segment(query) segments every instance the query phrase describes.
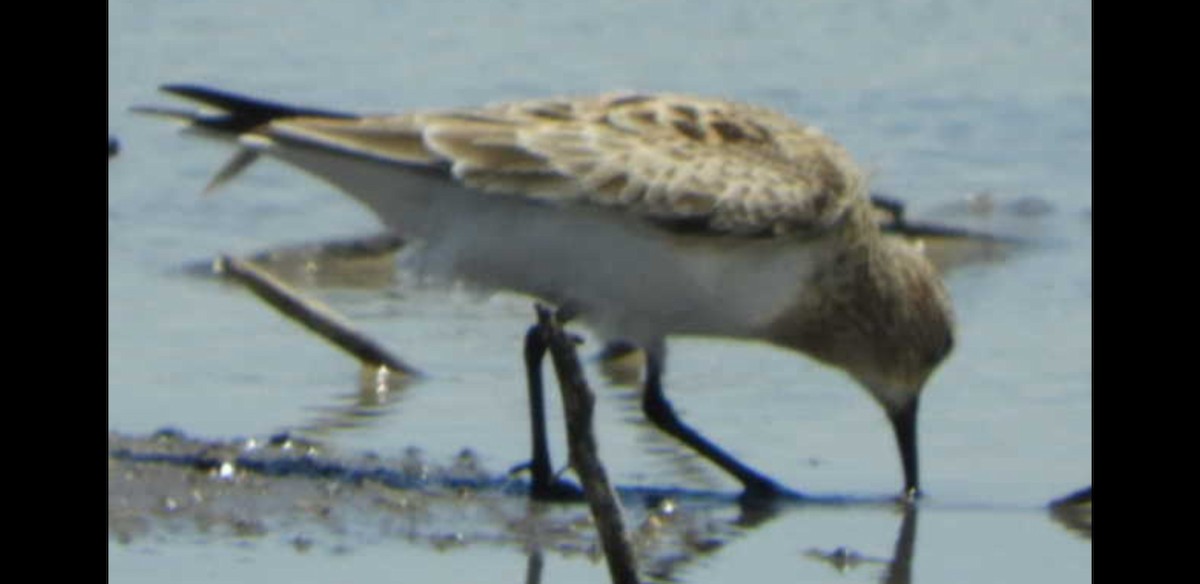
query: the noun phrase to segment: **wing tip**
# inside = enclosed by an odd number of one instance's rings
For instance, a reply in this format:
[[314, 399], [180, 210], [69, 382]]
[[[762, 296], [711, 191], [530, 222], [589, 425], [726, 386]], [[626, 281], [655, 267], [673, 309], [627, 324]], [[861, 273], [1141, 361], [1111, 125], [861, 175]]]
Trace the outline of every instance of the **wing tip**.
[[344, 119], [352, 119], [358, 116], [342, 112], [296, 106], [249, 96], [196, 83], [170, 83], [159, 86], [160, 91], [216, 109], [221, 113], [205, 114], [183, 109], [155, 106], [134, 106], [133, 112], [182, 119], [207, 129], [237, 134], [242, 134], [275, 120], [294, 117], [318, 117]]

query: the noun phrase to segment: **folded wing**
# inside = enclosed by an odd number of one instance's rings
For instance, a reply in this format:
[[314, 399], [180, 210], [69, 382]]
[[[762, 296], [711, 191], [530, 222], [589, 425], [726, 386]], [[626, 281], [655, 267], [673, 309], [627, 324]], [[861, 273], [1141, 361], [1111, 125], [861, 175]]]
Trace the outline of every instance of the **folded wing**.
[[814, 235], [837, 224], [856, 200], [866, 196], [864, 179], [843, 148], [815, 128], [807, 127], [769, 109], [718, 100], [676, 95], [617, 94], [580, 98], [546, 99], [498, 104], [480, 108], [416, 112], [398, 115], [353, 115], [284, 105], [191, 86], [170, 86], [167, 90], [224, 110], [222, 114], [183, 116], [207, 129], [239, 134], [245, 143], [259, 149], [281, 141], [390, 162], [415, 171], [434, 172], [490, 194], [536, 198], [553, 204], [606, 206], [635, 214], [666, 228], [731, 235]]

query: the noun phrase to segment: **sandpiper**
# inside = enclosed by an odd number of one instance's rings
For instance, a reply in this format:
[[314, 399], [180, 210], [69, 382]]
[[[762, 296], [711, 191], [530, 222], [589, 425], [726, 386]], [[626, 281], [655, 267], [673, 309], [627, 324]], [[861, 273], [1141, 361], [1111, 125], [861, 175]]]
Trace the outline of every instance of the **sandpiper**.
[[[226, 182], [265, 153], [318, 176], [368, 206], [390, 230], [418, 244], [419, 268], [423, 273], [531, 295], [581, 318], [601, 336], [632, 342], [647, 352], [642, 401], [644, 413], [656, 425], [739, 479], [751, 499], [793, 493], [720, 449], [679, 419], [664, 394], [665, 339], [673, 335], [702, 335], [762, 341], [803, 353], [856, 379], [885, 410], [898, 441], [906, 498], [918, 495], [917, 411], [923, 385], [953, 347], [953, 315], [947, 292], [934, 268], [914, 245], [882, 236], [872, 211], [865, 178], [846, 151], [822, 132], [764, 107], [686, 95], [630, 93], [520, 101], [473, 108], [435, 109], [390, 115], [363, 115], [287, 105], [193, 85], [168, 85], [162, 90], [210, 106], [212, 112], [145, 106], [136, 110], [184, 119], [193, 130], [238, 144], [237, 154], [215, 177], [211, 187]], [[557, 493], [550, 468], [535, 412], [534, 496]], [[532, 383], [539, 347], [526, 352]]]

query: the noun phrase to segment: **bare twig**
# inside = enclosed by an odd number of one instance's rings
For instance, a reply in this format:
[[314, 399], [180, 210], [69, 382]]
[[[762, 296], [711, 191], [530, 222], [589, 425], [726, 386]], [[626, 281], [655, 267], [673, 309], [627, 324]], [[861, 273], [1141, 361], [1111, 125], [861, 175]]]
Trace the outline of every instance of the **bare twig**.
[[214, 268], [244, 285], [278, 311], [308, 328], [368, 365], [385, 367], [389, 370], [409, 375], [420, 375], [419, 371], [392, 355], [384, 348], [348, 323], [327, 307], [313, 300], [304, 299], [299, 293], [268, 273], [247, 262], [227, 256], [220, 256]]
[[630, 540], [625, 529], [621, 507], [599, 458], [595, 439], [592, 431], [595, 396], [586, 384], [575, 349], [575, 340], [561, 329], [548, 308], [540, 306], [536, 308], [539, 324], [548, 336], [548, 343], [563, 397], [571, 464], [582, 482], [586, 498], [595, 521], [612, 580], [616, 584], [638, 583], [637, 565]]

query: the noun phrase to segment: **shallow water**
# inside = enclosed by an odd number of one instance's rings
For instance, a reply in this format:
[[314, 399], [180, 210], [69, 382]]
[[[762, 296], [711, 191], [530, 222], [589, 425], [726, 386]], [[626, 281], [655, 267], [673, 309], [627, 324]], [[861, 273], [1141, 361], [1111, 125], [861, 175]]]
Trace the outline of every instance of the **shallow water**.
[[[162, 121], [128, 115], [131, 104], [165, 103], [156, 86], [185, 80], [335, 109], [387, 110], [624, 88], [701, 92], [765, 103], [816, 124], [843, 142], [873, 175], [876, 189], [905, 200], [914, 216], [1028, 238], [1038, 244], [1002, 259], [959, 266], [946, 275], [960, 319], [956, 353], [932, 380], [924, 396], [920, 433], [924, 490], [911, 574], [913, 582], [1091, 581], [1091, 543], [1051, 520], [1044, 503], [1091, 483], [1091, 2], [758, 2], [753, 8], [668, 1], [583, 4], [516, 2], [398, 3], [243, 0], [198, 3], [109, 3], [109, 128], [122, 150], [109, 164], [109, 428], [136, 435], [169, 426], [216, 439], [319, 427], [315, 437], [341, 450], [397, 456], [411, 446], [440, 461], [468, 447], [490, 468], [504, 469], [528, 456], [520, 338], [533, 315], [527, 299], [418, 289], [408, 286], [307, 289], [430, 375], [353, 418], [339, 412], [361, 409], [357, 365], [234, 286], [191, 274], [184, 267], [223, 252], [246, 254], [287, 243], [320, 241], [377, 231], [374, 217], [324, 185], [274, 163], [261, 163], [214, 197], [197, 195], [229, 153], [218, 146], [180, 137]], [[885, 496], [900, 488], [899, 464], [881, 411], [846, 377], [767, 346], [684, 338], [672, 343], [667, 389], [685, 419], [742, 458], [794, 488], [825, 494]], [[118, 580], [250, 581], [281, 572], [311, 582], [419, 572], [436, 582], [522, 579], [529, 564], [521, 549], [475, 545], [441, 552], [395, 540], [347, 542], [299, 554], [281, 533], [251, 543], [169, 533], [110, 545], [110, 574]], [[882, 573], [869, 562], [843, 573], [804, 554], [846, 546], [869, 556], [890, 556], [902, 521], [891, 511], [823, 508], [786, 513], [684, 571], [687, 582], [717, 582], [750, 576], [797, 581], [877, 581]], [[602, 454], [616, 483], [734, 491], [734, 484], [641, 425], [628, 388], [607, 386], [593, 366]], [[603, 565], [576, 557], [547, 554], [543, 581], [606, 581]], [[557, 463], [563, 459], [560, 416], [551, 420]]]

